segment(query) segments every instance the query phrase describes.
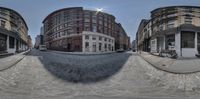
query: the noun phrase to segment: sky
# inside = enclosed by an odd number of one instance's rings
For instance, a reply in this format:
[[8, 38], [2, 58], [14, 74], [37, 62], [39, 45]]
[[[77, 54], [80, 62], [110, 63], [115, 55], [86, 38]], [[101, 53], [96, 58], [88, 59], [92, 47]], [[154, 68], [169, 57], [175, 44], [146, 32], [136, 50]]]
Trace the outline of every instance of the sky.
[[85, 9], [91, 10], [95, 10], [97, 8], [104, 8], [103, 12], [105, 12], [111, 14], [115, 16], [117, 22], [122, 24], [123, 27], [127, 33], [131, 38], [131, 41], [135, 39], [135, 35], [137, 31], [138, 26], [142, 18], [143, 19], [149, 19], [150, 17], [150, 12], [155, 9], [159, 7], [170, 6], [183, 5], [200, 6], [200, 0], [0, 0], [0, 6], [10, 8], [16, 11], [22, 15], [25, 20], [27, 24], [29, 29], [28, 33], [31, 35], [33, 44], [34, 44], [36, 35], [40, 34], [40, 27], [42, 26], [42, 22], [45, 17], [49, 14], [54, 11], [62, 8], [73, 7], [82, 7]]

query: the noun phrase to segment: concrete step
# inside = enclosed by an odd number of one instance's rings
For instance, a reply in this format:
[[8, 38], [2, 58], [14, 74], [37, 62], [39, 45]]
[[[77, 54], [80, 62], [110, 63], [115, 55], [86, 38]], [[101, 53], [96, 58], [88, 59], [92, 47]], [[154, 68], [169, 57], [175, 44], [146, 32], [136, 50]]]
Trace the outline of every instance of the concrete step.
[[0, 58], [2, 58], [13, 55], [13, 53], [9, 53], [5, 52], [6, 53], [1, 53], [0, 56]]

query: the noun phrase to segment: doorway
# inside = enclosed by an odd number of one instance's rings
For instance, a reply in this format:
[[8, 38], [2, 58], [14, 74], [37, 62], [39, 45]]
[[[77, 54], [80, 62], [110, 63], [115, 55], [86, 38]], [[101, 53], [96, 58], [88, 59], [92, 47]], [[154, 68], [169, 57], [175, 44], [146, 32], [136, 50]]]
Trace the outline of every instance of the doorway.
[[0, 34], [0, 53], [5, 53], [7, 49], [7, 43], [6, 45], [7, 37], [6, 35]]

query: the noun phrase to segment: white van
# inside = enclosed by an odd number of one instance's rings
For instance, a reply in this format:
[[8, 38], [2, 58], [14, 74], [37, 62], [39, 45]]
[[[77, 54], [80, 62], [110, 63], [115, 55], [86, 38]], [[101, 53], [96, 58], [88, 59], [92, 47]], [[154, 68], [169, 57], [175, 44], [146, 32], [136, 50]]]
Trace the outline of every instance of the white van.
[[39, 50], [42, 51], [46, 51], [47, 50], [46, 45], [39, 45]]

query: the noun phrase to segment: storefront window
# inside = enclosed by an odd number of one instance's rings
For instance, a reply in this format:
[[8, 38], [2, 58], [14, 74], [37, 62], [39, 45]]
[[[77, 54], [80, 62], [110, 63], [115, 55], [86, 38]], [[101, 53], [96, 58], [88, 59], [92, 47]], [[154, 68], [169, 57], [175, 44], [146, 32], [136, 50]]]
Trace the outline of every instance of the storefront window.
[[198, 52], [200, 55], [200, 31], [197, 36], [198, 43], [197, 44]]
[[175, 35], [173, 33], [172, 35], [167, 35], [166, 38], [167, 43], [166, 41], [167, 46], [166, 46], [168, 50], [174, 50], [175, 46]]
[[14, 38], [13, 37], [9, 37], [9, 48], [14, 48]]
[[181, 44], [182, 48], [194, 48], [195, 46], [195, 33], [193, 32], [181, 32]]

